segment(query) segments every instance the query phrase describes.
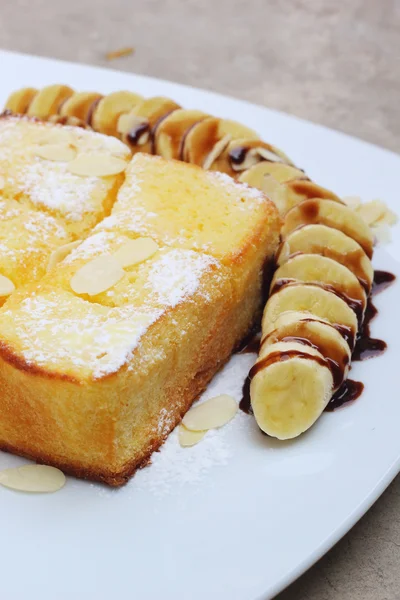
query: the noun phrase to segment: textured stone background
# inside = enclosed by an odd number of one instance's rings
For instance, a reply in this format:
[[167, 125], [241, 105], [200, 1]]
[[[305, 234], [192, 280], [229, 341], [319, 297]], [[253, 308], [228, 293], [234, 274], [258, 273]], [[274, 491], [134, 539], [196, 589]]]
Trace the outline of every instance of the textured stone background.
[[[396, 151], [400, 151], [400, 0], [286, 0], [139, 0], [0, 0], [0, 46], [7, 49], [106, 66], [168, 79], [221, 92], [285, 111], [344, 131]], [[398, 478], [371, 510], [333, 550], [289, 589], [279, 596], [280, 600], [400, 600], [400, 482]], [[135, 46], [135, 54], [110, 63], [104, 58], [107, 52], [124, 46]]]

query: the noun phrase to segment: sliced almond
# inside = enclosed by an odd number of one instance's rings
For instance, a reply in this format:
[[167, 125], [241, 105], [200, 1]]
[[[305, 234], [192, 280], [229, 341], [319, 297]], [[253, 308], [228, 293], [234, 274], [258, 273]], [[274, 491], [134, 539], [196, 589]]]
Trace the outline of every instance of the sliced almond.
[[27, 492], [42, 493], [48, 493], [55, 492], [62, 488], [65, 484], [66, 480], [64, 473], [57, 468], [49, 466], [32, 464], [28, 464], [20, 467], [7, 469], [0, 471], [0, 484], [10, 489]]
[[230, 142], [232, 137], [228, 134], [221, 139], [217, 142], [211, 151], [205, 159], [202, 168], [207, 170], [211, 167], [214, 162], [224, 151]]
[[34, 151], [35, 156], [48, 160], [58, 162], [68, 162], [73, 160], [76, 156], [76, 149], [70, 145], [60, 144], [48, 144], [38, 146]]
[[77, 240], [66, 244], [58, 248], [52, 252], [49, 258], [46, 271], [49, 271], [59, 263], [75, 248], [81, 243], [81, 240]]
[[103, 177], [116, 175], [122, 172], [126, 169], [127, 163], [121, 159], [106, 153], [92, 153], [90, 154], [80, 154], [75, 159], [68, 163], [67, 169], [75, 175], [93, 177]]
[[203, 439], [207, 431], [192, 431], [188, 429], [184, 426], [180, 425], [178, 432], [178, 437], [179, 443], [181, 447], [189, 447], [193, 446]]
[[114, 256], [104, 255], [95, 258], [86, 264], [77, 271], [71, 279], [70, 284], [73, 291], [77, 294], [86, 294], [93, 296], [101, 293], [113, 287], [125, 274], [119, 262]]
[[259, 155], [264, 159], [271, 162], [282, 162], [282, 158], [278, 155], [271, 151], [267, 149], [262, 147], [258, 147], [256, 150]]
[[387, 210], [386, 205], [382, 201], [378, 200], [373, 200], [366, 203], [361, 204], [357, 209], [358, 213], [366, 223], [368, 225], [372, 225], [384, 216]]
[[8, 296], [15, 290], [15, 286], [12, 281], [8, 278], [2, 275], [0, 275], [0, 296], [3, 297]]
[[223, 394], [215, 397], [191, 409], [184, 417], [182, 421], [183, 425], [188, 429], [192, 431], [203, 431], [220, 427], [226, 424], [234, 417], [238, 410], [237, 402], [231, 396]]
[[398, 219], [396, 213], [387, 207], [386, 206], [386, 211], [384, 215], [377, 220], [374, 224], [376, 226], [384, 224], [390, 225], [394, 225], [397, 223]]
[[371, 230], [375, 238], [377, 245], [384, 245], [390, 243], [392, 239], [390, 227], [388, 224], [380, 224], [371, 228]]
[[355, 209], [361, 205], [361, 198], [358, 196], [347, 196], [342, 198], [342, 201], [349, 207], [353, 209]]
[[155, 241], [147, 237], [146, 237], [129, 240], [114, 253], [114, 257], [122, 267], [128, 267], [142, 262], [146, 260], [156, 253], [159, 247]]

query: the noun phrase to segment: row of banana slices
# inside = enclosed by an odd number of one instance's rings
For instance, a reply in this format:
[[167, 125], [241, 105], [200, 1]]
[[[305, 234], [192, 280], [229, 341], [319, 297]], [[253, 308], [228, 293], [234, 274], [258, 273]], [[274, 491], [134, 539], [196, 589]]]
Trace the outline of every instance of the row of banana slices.
[[41, 89], [25, 88], [13, 92], [8, 99], [5, 108], [13, 112], [61, 123], [89, 127], [101, 133], [118, 137], [130, 147], [133, 153], [138, 152], [154, 153], [169, 159], [179, 159], [209, 169], [225, 173], [272, 196], [282, 214], [298, 202], [315, 197], [338, 200], [336, 195], [312, 182], [303, 171], [294, 167], [288, 157], [277, 148], [261, 140], [255, 131], [235, 121], [213, 117], [201, 111], [183, 109], [173, 100], [163, 97], [146, 98], [128, 91], [118, 91], [104, 96], [96, 92], [76, 92], [68, 86], [56, 84]]
[[370, 261], [373, 250], [373, 236], [362, 218], [342, 202], [324, 199], [309, 199], [298, 204], [285, 215], [281, 235], [281, 243], [276, 256], [277, 269], [272, 280], [269, 299], [263, 314], [261, 347], [257, 361], [250, 374], [251, 379], [250, 392], [253, 411], [260, 428], [268, 434], [280, 439], [294, 438], [310, 428], [322, 413], [332, 396], [346, 378], [357, 333], [362, 322], [373, 281], [373, 269]]

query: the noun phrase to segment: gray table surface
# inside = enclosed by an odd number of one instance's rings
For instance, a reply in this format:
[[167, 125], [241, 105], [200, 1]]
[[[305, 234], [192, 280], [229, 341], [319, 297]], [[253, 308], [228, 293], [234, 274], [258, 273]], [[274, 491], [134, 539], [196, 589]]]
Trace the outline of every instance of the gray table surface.
[[[115, 68], [172, 80], [214, 90], [288, 112], [352, 134], [395, 151], [400, 151], [400, 0], [280, 0], [88, 0], [0, 0], [0, 47], [7, 49]], [[400, 478], [397, 478], [365, 517], [320, 561], [280, 596], [278, 600], [400, 600]], [[133, 45], [135, 54], [110, 62], [105, 59], [106, 52]]]

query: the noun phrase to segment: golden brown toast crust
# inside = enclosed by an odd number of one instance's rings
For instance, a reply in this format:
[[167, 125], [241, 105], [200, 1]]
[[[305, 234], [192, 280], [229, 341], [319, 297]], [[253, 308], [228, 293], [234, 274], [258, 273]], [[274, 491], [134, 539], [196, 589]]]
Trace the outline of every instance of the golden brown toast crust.
[[[225, 330], [220, 329], [219, 334], [214, 336], [210, 347], [204, 352], [200, 362], [202, 363], [196, 374], [190, 379], [188, 385], [183, 389], [175, 389], [174, 398], [174, 405], [178, 407], [169, 423], [168, 429], [164, 429], [161, 434], [154, 438], [143, 453], [117, 470], [108, 469], [105, 467], [100, 469], [89, 468], [78, 461], [61, 460], [39, 449], [32, 452], [24, 443], [17, 445], [10, 444], [6, 441], [0, 439], [0, 450], [12, 453], [25, 458], [33, 460], [40, 464], [50, 465], [59, 468], [66, 474], [88, 480], [101, 482], [113, 487], [117, 487], [126, 484], [136, 471], [147, 466], [151, 461], [151, 455], [161, 447], [170, 433], [180, 422], [187, 411], [206, 388], [214, 376], [230, 359], [231, 351], [226, 342], [227, 338]], [[241, 345], [242, 340], [248, 337], [249, 333], [260, 324], [262, 304], [259, 303], [258, 309], [255, 313], [255, 318], [241, 339], [237, 341], [235, 348]], [[39, 373], [29, 365], [24, 364], [31, 375], [38, 375], [52, 378], [52, 374], [45, 371]], [[3, 359], [7, 360], [6, 356], [2, 355]], [[12, 359], [9, 364], [13, 364]], [[8, 357], [12, 356], [11, 352]]]
[[73, 463], [66, 461], [55, 460], [53, 456], [44, 452], [30, 453], [22, 447], [17, 447], [0, 440], [0, 450], [33, 460], [40, 464], [44, 464], [54, 466], [60, 469], [66, 474], [84, 479], [101, 482], [113, 487], [117, 487], [126, 484], [135, 472], [151, 463], [151, 455], [161, 447], [170, 433], [180, 422], [184, 415], [196, 399], [200, 396], [219, 369], [229, 360], [230, 355], [223, 358], [217, 355], [209, 358], [211, 364], [205, 370], [201, 370], [192, 380], [189, 387], [182, 392], [182, 396], [179, 400], [180, 412], [176, 414], [169, 430], [160, 435], [146, 450], [142, 456], [127, 464], [122, 469], [115, 472], [105, 469], [100, 470], [90, 469], [78, 463]]

